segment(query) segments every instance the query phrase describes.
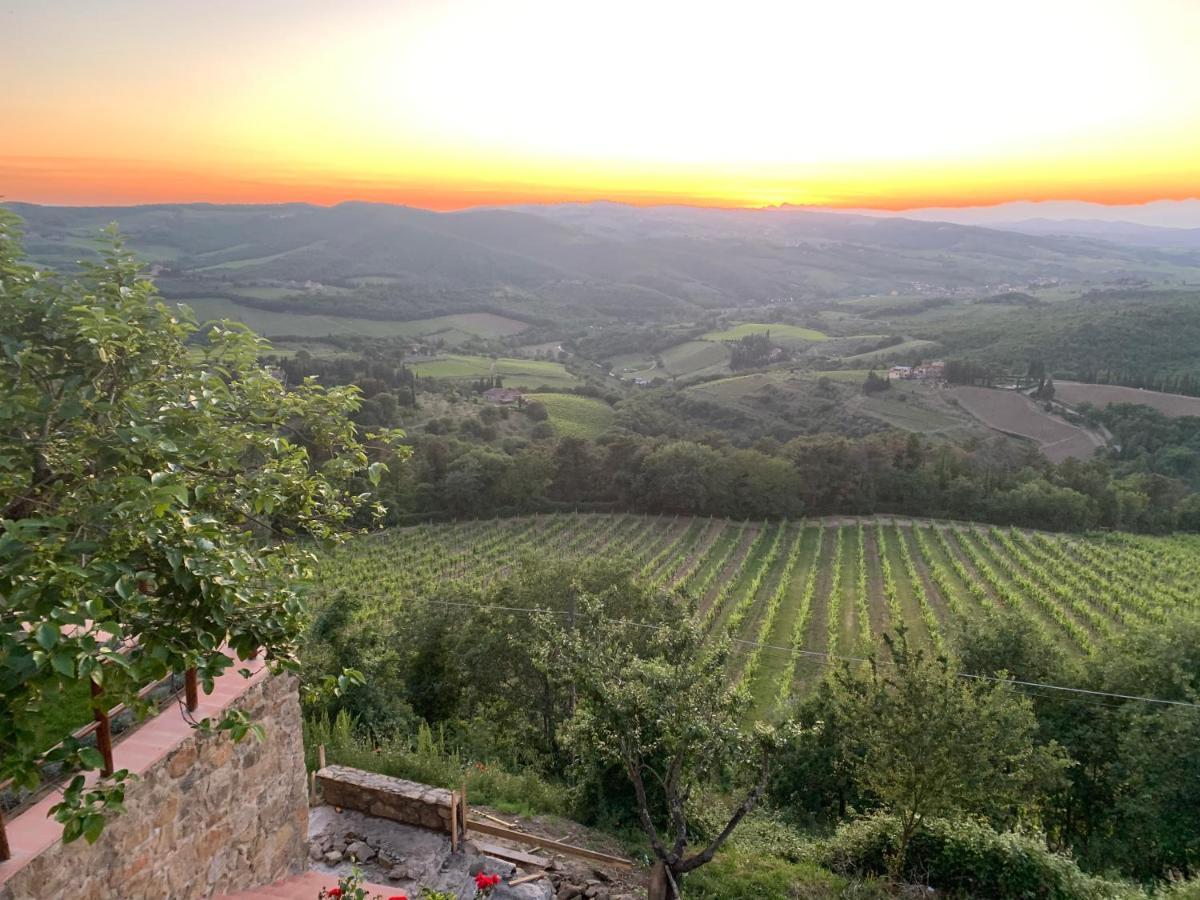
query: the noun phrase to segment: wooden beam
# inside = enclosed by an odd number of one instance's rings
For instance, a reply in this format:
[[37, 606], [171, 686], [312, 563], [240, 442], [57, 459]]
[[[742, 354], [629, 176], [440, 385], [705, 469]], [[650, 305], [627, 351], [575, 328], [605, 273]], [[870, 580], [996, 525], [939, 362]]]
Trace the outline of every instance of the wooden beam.
[[523, 866], [543, 869], [550, 865], [551, 859], [540, 857], [487, 842], [476, 841], [475, 845], [484, 855], [500, 858]]
[[459, 831], [458, 826], [458, 796], [457, 792], [451, 791], [449, 815], [450, 819], [450, 830], [451, 852], [457, 852]]
[[468, 813], [469, 815], [467, 796], [467, 785], [464, 779], [461, 784], [461, 815], [462, 835], [465, 841], [468, 837]]
[[8, 840], [3, 817], [3, 808], [0, 806], [0, 863], [11, 858], [11, 852]]
[[497, 817], [481, 811], [480, 814], [485, 818], [497, 824], [510, 829], [516, 828], [516, 823], [508, 822]]
[[477, 820], [470, 821], [470, 827], [475, 831], [528, 845], [537, 845], [548, 850], [571, 856], [623, 867], [633, 867], [633, 862], [628, 859], [573, 846], [538, 836], [528, 834]]
[[518, 886], [527, 883], [533, 882], [545, 877], [546, 873], [543, 871], [538, 872], [515, 879], [509, 882], [509, 886]]
[[102, 777], [112, 776], [115, 767], [114, 763], [110, 721], [106, 705], [102, 705], [103, 693], [103, 688], [94, 681], [90, 681], [91, 693], [93, 700], [93, 717], [97, 726], [95, 730], [97, 744], [97, 748], [103, 759], [103, 764], [99, 772]]

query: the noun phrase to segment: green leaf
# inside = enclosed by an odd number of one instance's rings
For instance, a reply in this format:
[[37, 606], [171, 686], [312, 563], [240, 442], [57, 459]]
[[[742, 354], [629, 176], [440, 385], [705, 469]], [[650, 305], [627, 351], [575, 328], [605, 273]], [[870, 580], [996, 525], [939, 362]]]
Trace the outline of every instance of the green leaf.
[[43, 621], [38, 626], [35, 632], [35, 638], [37, 642], [43, 649], [48, 650], [52, 649], [58, 642], [60, 635], [59, 628], [47, 621]]
[[88, 815], [83, 819], [82, 828], [83, 835], [88, 844], [94, 844], [102, 832], [105, 826], [105, 820], [103, 816], [99, 815]]
[[104, 757], [98, 749], [90, 747], [85, 747], [80, 749], [78, 754], [81, 762], [89, 769], [101, 769], [104, 765]]
[[68, 818], [64, 824], [62, 839], [64, 844], [72, 843], [82, 835], [83, 828], [82, 823], [79, 818]]
[[71, 678], [75, 677], [76, 672], [75, 659], [73, 654], [68, 651], [60, 651], [51, 655], [51, 662], [54, 669], [66, 677]]

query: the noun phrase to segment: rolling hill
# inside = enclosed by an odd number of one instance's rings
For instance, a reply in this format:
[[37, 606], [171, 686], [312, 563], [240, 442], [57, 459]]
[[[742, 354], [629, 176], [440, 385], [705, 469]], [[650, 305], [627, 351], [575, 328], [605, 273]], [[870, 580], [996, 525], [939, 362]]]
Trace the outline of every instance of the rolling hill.
[[1000, 281], [1166, 278], [1200, 263], [1200, 254], [1121, 245], [1089, 237], [1032, 235], [977, 227], [794, 209], [731, 210], [666, 207], [641, 208], [605, 203], [474, 209], [446, 214], [385, 204], [345, 203], [326, 208], [302, 204], [227, 206], [201, 204], [72, 208], [9, 204], [24, 219], [30, 257], [49, 266], [68, 267], [95, 251], [101, 227], [116, 221], [131, 247], [153, 266], [165, 297], [216, 298], [274, 312], [404, 320], [462, 312], [492, 312], [532, 323], [677, 321], [696, 318], [711, 310], [786, 302], [797, 306], [845, 296], [912, 291], [975, 290]]

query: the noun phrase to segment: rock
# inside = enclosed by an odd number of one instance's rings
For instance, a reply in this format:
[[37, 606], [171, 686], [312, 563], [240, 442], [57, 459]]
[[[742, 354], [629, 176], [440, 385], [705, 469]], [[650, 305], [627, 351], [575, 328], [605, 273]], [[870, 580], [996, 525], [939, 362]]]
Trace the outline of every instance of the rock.
[[320, 862], [325, 852], [319, 842], [314, 842], [310, 845], [309, 852], [310, 859], [314, 862]]
[[403, 864], [399, 864], [392, 867], [388, 872], [386, 877], [391, 881], [403, 881], [409, 879], [409, 870]]
[[587, 886], [584, 892], [584, 897], [593, 900], [608, 900], [609, 896], [609, 891], [607, 887], [597, 883]]
[[340, 851], [335, 850], [327, 852], [324, 856], [324, 860], [327, 865], [331, 866], [335, 866], [341, 863], [343, 859], [343, 855]]
[[363, 841], [359, 840], [348, 845], [345, 853], [360, 862], [364, 862], [368, 861], [376, 856], [376, 851]]
[[597, 868], [592, 868], [591, 871], [593, 877], [604, 883], [611, 883], [612, 879], [609, 874]]
[[583, 886], [569, 882], [563, 882], [560, 886], [556, 894], [556, 900], [573, 900], [583, 896]]

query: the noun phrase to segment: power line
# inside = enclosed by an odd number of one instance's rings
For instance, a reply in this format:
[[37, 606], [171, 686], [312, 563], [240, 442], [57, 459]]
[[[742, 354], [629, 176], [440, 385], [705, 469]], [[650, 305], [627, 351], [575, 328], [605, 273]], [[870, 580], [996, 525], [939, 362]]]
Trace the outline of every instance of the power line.
[[[1099, 698], [1104, 698], [1200, 710], [1200, 703], [1110, 692], [995, 676], [960, 672], [955, 674], [960, 678], [1006, 684]], [[868, 658], [844, 655], [801, 648], [769, 644], [738, 638], [730, 638], [731, 643], [787, 654], [793, 658], [809, 658], [828, 665], [835, 662], [868, 663]], [[568, 611], [529, 607], [518, 607], [427, 599], [422, 599], [425, 604], [488, 611], [528, 614], [569, 615]], [[576, 612], [575, 616], [589, 618], [605, 623], [654, 630], [664, 626]], [[1023, 692], [1030, 696], [1047, 696]], [[1117, 704], [1102, 704], [1111, 707]]]

